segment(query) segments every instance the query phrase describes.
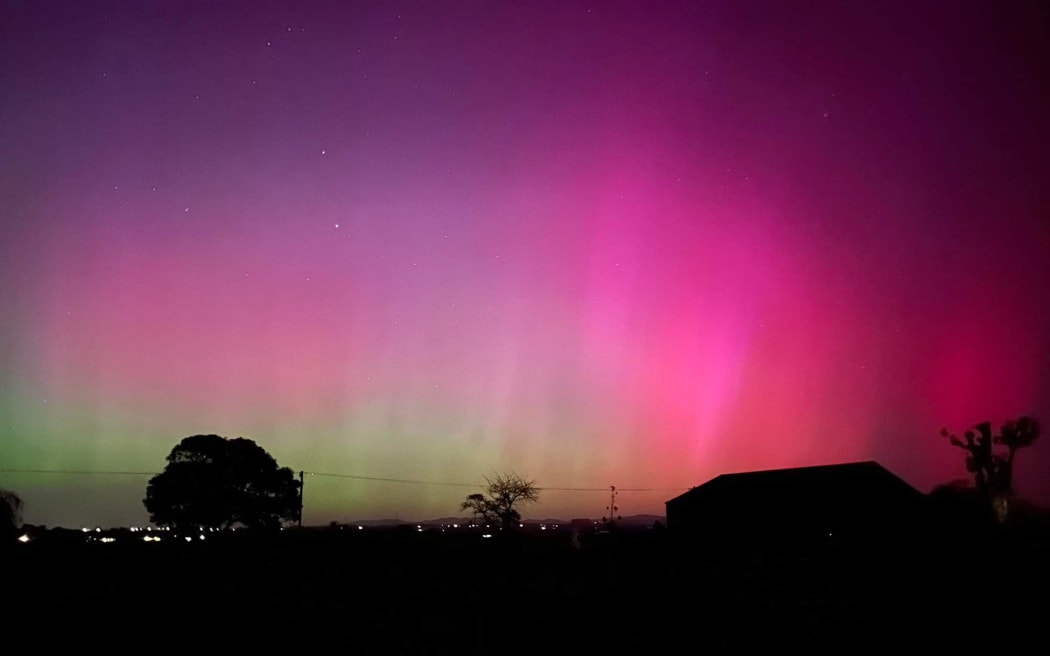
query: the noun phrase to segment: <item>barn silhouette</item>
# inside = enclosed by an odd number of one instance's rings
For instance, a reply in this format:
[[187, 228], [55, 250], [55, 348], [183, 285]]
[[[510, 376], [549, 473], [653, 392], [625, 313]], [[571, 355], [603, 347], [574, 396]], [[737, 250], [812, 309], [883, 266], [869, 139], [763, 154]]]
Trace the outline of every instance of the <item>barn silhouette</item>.
[[763, 547], [804, 546], [832, 542], [836, 544], [870, 544], [875, 541], [905, 537], [921, 526], [926, 507], [925, 495], [875, 461], [864, 461], [837, 464], [723, 474], [666, 502], [667, 528], [675, 534], [712, 546], [741, 546]]

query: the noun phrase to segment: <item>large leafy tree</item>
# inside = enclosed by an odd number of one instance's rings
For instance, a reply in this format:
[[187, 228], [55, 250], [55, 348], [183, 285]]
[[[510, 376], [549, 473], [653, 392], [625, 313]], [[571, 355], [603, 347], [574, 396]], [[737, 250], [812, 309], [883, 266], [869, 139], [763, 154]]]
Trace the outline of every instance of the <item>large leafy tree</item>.
[[470, 511], [481, 521], [510, 530], [517, 528], [521, 518], [519, 507], [523, 504], [537, 502], [540, 490], [535, 481], [527, 479], [513, 473], [505, 473], [486, 478], [485, 494], [478, 493], [469, 495], [461, 504], [461, 509]]
[[1003, 423], [998, 434], [994, 434], [991, 422], [983, 422], [966, 431], [961, 439], [943, 427], [940, 434], [949, 440], [950, 444], [966, 451], [966, 468], [973, 478], [977, 494], [1000, 522], [1006, 522], [1010, 502], [1014, 494], [1013, 479], [1013, 468], [1017, 451], [1033, 444], [1040, 434], [1039, 422], [1031, 417], [1024, 416]]
[[230, 439], [216, 435], [195, 435], [183, 439], [168, 455], [166, 469], [149, 481], [144, 504], [153, 523], [166, 526], [275, 528], [300, 517], [300, 486], [291, 469], [279, 466], [274, 458], [254, 441], [244, 438]]

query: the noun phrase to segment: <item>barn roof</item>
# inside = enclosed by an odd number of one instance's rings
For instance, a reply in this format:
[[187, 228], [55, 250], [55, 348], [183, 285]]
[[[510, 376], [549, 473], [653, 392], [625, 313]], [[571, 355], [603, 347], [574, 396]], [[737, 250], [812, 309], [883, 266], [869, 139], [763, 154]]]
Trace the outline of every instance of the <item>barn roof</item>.
[[772, 495], [846, 494], [850, 496], [888, 493], [903, 496], [922, 497], [922, 493], [875, 461], [861, 461], [824, 465], [722, 474], [666, 502], [672, 504], [711, 497], [760, 495], [767, 498]]

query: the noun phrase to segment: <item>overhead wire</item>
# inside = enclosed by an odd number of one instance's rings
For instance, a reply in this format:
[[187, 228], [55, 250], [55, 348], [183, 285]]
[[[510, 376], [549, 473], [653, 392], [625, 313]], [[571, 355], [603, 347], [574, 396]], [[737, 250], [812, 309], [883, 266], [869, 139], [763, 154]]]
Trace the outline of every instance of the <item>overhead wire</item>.
[[[406, 484], [477, 488], [485, 487], [480, 483], [455, 482], [369, 476], [363, 475], [308, 471], [304, 470], [303, 474], [312, 476]], [[0, 469], [0, 473], [54, 475], [104, 475], [127, 476], [154, 476], [161, 472], [98, 470], [63, 470], [41, 469], [17, 469], [5, 468]], [[566, 492], [608, 492], [610, 487], [571, 487], [537, 486], [540, 490]], [[650, 487], [625, 488], [617, 487], [617, 491], [626, 492], [667, 492], [687, 490], [689, 486], [660, 488]]]

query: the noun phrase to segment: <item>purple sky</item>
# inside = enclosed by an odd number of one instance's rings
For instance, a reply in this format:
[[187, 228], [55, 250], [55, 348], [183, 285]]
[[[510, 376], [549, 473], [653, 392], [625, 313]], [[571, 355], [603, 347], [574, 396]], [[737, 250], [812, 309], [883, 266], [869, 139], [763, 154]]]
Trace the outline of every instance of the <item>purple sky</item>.
[[[937, 433], [1028, 414], [1050, 422], [1050, 11], [1039, 2], [108, 2], [6, 2], [0, 10], [0, 417], [0, 469], [152, 472], [182, 437], [202, 433], [250, 437], [293, 470], [461, 484], [512, 468], [549, 488], [653, 488], [620, 495], [621, 513], [658, 512], [679, 491], [729, 471], [875, 459], [923, 491], [966, 474], [962, 454]], [[22, 494], [27, 522], [74, 526], [144, 524], [145, 476], [4, 473], [0, 485]], [[309, 476], [305, 521], [452, 516], [471, 488]], [[526, 517], [601, 516], [606, 493], [548, 489]], [[1039, 442], [1018, 457], [1018, 492], [1050, 504], [1050, 446]]]

